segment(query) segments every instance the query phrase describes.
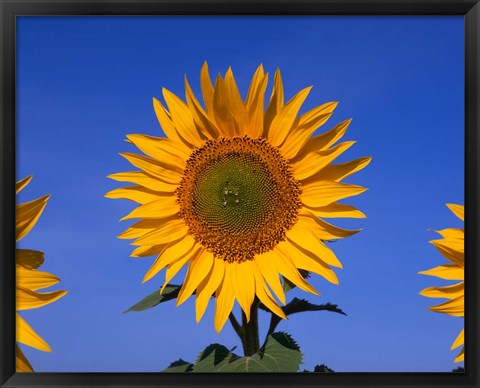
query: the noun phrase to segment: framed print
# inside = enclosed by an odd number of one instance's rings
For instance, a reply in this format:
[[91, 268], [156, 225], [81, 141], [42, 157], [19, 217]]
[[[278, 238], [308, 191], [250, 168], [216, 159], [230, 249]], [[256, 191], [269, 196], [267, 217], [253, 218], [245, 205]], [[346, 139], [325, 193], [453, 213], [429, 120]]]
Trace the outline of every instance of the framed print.
[[478, 387], [478, 299], [479, 65], [480, 9], [477, 1], [262, 2], [116, 1], [0, 1], [2, 26], [1, 59], [1, 262], [2, 268], [1, 387], [67, 386], [315, 386]]

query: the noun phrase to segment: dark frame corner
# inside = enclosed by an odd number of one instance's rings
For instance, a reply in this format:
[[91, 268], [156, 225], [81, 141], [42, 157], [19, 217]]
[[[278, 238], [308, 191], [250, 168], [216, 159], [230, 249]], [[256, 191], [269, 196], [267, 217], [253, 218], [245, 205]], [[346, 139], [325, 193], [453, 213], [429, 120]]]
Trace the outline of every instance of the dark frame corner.
[[[48, 386], [105, 387], [127, 386], [172, 387], [203, 386], [271, 386], [376, 387], [458, 387], [467, 388], [480, 387], [479, 376], [479, 338], [478, 334], [479, 290], [477, 281], [480, 277], [478, 241], [479, 225], [479, 160], [480, 56], [480, 5], [478, 0], [304, 0], [296, 1], [290, 0], [234, 0], [229, 2], [218, 0], [97, 0], [0, 0], [1, 49], [0, 54], [0, 107], [1, 129], [0, 152], [0, 176], [1, 180], [0, 201], [1, 292], [0, 312], [1, 318], [0, 387], [44, 387]], [[465, 220], [467, 261], [466, 282], [466, 351], [465, 373], [383, 373], [283, 374], [210, 374], [100, 373], [49, 373], [15, 374], [14, 357], [15, 317], [13, 313], [15, 302], [14, 288], [15, 270], [13, 261], [7, 259], [15, 255], [15, 212], [15, 17], [21, 15], [169, 15], [173, 14], [196, 15], [315, 15], [464, 15], [465, 25], [465, 203], [467, 211]]]

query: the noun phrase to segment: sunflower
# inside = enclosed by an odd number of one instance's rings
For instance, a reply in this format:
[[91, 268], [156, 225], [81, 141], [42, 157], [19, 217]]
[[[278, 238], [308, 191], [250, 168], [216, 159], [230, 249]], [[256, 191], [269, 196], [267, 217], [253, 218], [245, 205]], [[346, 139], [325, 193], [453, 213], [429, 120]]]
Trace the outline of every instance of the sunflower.
[[[44, 258], [44, 253], [39, 251], [27, 249], [16, 249], [16, 310], [18, 311], [38, 308], [53, 302], [65, 295], [68, 291], [36, 292], [37, 290], [51, 286], [59, 282], [60, 279], [49, 273], [36, 270], [43, 264]], [[21, 240], [34, 226], [45, 208], [49, 195], [47, 195], [29, 202], [16, 205], [16, 241]], [[17, 311], [16, 318], [16, 341], [45, 352], [51, 352], [51, 348], [31, 327]], [[16, 345], [16, 368], [17, 372], [32, 372], [33, 368], [18, 345]], [[21, 180], [16, 183], [16, 192], [17, 194], [31, 181], [31, 176]]]
[[[440, 287], [429, 287], [419, 293], [425, 297], [450, 299], [448, 301], [428, 308], [432, 311], [446, 314], [458, 317], [464, 317], [464, 229], [454, 228], [449, 228], [437, 232], [444, 238], [430, 241], [445, 258], [449, 260], [452, 264], [445, 264], [426, 271], [418, 272], [421, 274], [429, 275], [448, 280], [460, 280], [460, 282], [452, 285]], [[448, 208], [459, 218], [464, 221], [464, 206], [455, 204], [447, 204]], [[451, 350], [455, 349], [464, 344], [464, 329], [462, 329], [452, 345]], [[456, 363], [464, 360], [464, 346], [455, 359]]]
[[332, 267], [342, 267], [341, 263], [323, 241], [347, 237], [357, 232], [336, 227], [322, 219], [332, 217], [365, 218], [363, 213], [353, 207], [336, 201], [365, 192], [365, 188], [339, 181], [365, 167], [370, 161], [369, 156], [340, 164], [330, 163], [355, 143], [351, 140], [334, 145], [344, 134], [351, 120], [344, 121], [323, 134], [311, 137], [318, 127], [328, 121], [338, 102], [325, 103], [299, 116], [299, 111], [311, 88], [303, 89], [285, 103], [282, 80], [279, 69], [275, 73], [273, 90], [266, 110], [264, 103], [268, 77], [261, 64], [253, 76], [246, 98], [242, 99], [230, 67], [223, 78], [220, 74], [212, 85], [206, 62], [201, 69], [200, 82], [204, 105], [199, 103], [185, 77], [186, 102], [168, 90], [162, 89], [167, 108], [157, 99], [153, 99], [155, 114], [167, 138], [135, 134], [127, 135], [127, 140], [145, 154], [121, 153], [138, 171], [111, 174], [109, 178], [135, 185], [113, 190], [106, 194], [106, 198], [125, 198], [140, 205], [122, 219], [141, 219], [117, 237], [134, 240], [133, 257], [158, 255], [142, 281], [148, 280], [166, 267], [165, 287], [183, 266], [188, 266], [183, 285], [177, 298], [177, 305], [183, 304], [195, 291], [197, 322], [201, 319], [212, 295], [216, 297], [214, 326], [219, 333], [237, 300], [249, 321], [252, 302], [259, 300], [279, 317], [286, 318], [276, 299], [285, 305], [285, 295], [280, 281], [283, 276], [304, 291], [319, 294], [302, 276], [300, 269], [319, 274], [332, 283], [339, 284]]

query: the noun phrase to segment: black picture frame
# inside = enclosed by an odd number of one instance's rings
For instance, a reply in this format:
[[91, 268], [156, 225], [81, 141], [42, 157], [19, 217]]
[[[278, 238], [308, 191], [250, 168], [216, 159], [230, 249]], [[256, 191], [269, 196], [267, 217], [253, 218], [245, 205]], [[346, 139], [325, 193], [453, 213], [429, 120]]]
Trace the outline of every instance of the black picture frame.
[[[0, 104], [1, 131], [0, 150], [0, 177], [1, 181], [0, 200], [1, 212], [0, 233], [1, 297], [0, 312], [1, 317], [0, 336], [0, 387], [128, 387], [246, 386], [253, 387], [267, 386], [378, 387], [479, 387], [479, 293], [478, 282], [480, 278], [479, 265], [479, 180], [480, 80], [479, 76], [480, 42], [480, 5], [478, 1], [452, 0], [278, 0], [274, 1], [262, 0], [235, 1], [207, 0], [98, 0], [0, 0], [1, 35], [0, 82], [1, 99]], [[465, 219], [466, 244], [465, 285], [465, 373], [352, 373], [214, 374], [108, 373], [15, 373], [15, 312], [15, 270], [13, 258], [15, 254], [15, 83], [15, 35], [16, 17], [25, 15], [463, 15], [465, 19]]]

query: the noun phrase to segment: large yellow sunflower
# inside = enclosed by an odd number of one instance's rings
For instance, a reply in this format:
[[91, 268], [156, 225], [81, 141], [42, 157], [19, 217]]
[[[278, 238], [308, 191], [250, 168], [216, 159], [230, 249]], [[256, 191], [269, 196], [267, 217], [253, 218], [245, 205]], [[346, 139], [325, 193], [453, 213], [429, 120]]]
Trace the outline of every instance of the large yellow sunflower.
[[[38, 308], [53, 302], [65, 295], [68, 291], [36, 292], [36, 291], [43, 288], [49, 287], [59, 282], [61, 280], [50, 273], [38, 271], [44, 260], [44, 256], [43, 252], [27, 249], [16, 249], [16, 310], [18, 311]], [[32, 201], [16, 205], [16, 241], [21, 240], [34, 226], [45, 208], [49, 195], [47, 195]], [[16, 318], [16, 341], [45, 352], [51, 352], [51, 348], [31, 327], [17, 311]], [[16, 368], [17, 372], [32, 372], [33, 368], [18, 345], [16, 345]], [[30, 181], [32, 177], [27, 177], [16, 183], [16, 193], [18, 194]]]
[[[448, 280], [461, 280], [461, 282], [452, 285], [440, 287], [430, 287], [421, 291], [420, 294], [427, 297], [449, 299], [449, 301], [430, 307], [429, 310], [458, 317], [464, 317], [464, 229], [453, 228], [449, 228], [437, 232], [444, 238], [430, 241], [444, 257], [448, 259], [452, 264], [445, 264], [426, 271], [418, 272], [421, 274], [429, 275]], [[453, 204], [447, 204], [448, 208], [459, 218], [464, 221], [464, 206]], [[451, 350], [455, 349], [464, 344], [464, 330], [463, 328], [452, 345]], [[464, 346], [455, 359], [456, 363], [464, 360]]]
[[273, 89], [266, 111], [264, 101], [268, 77], [261, 64], [254, 74], [245, 101], [241, 97], [230, 67], [223, 78], [219, 74], [213, 86], [205, 63], [201, 71], [200, 80], [204, 106], [197, 100], [185, 77], [186, 103], [170, 91], [163, 89], [163, 94], [168, 110], [159, 100], [153, 99], [154, 111], [167, 138], [135, 134], [126, 137], [147, 156], [130, 153], [120, 154], [141, 171], [116, 173], [108, 177], [121, 182], [130, 182], [135, 185], [110, 191], [105, 197], [129, 199], [141, 204], [123, 219], [142, 219], [117, 237], [136, 240], [131, 244], [138, 246], [131, 255], [135, 257], [154, 255], [158, 256], [144, 278], [146, 282], [166, 266], [165, 286], [182, 267], [189, 266], [177, 300], [178, 306], [196, 292], [196, 322], [201, 319], [212, 295], [216, 295], [215, 326], [217, 333], [221, 330], [237, 300], [248, 320], [252, 303], [256, 297], [274, 313], [286, 318], [271, 292], [284, 304], [285, 298], [279, 274], [305, 291], [318, 294], [298, 270], [302, 269], [321, 275], [332, 283], [339, 284], [331, 266], [342, 268], [336, 256], [322, 241], [347, 237], [357, 232], [338, 228], [321, 219], [332, 217], [365, 218], [363, 213], [351, 206], [335, 202], [365, 192], [365, 188], [339, 181], [364, 168], [370, 161], [369, 156], [337, 165], [330, 163], [355, 143], [351, 140], [334, 145], [344, 134], [351, 121], [346, 120], [323, 134], [311, 137], [316, 130], [329, 119], [338, 102], [325, 103], [299, 116], [299, 111], [311, 88], [303, 89], [285, 103], [281, 74], [276, 70]]

